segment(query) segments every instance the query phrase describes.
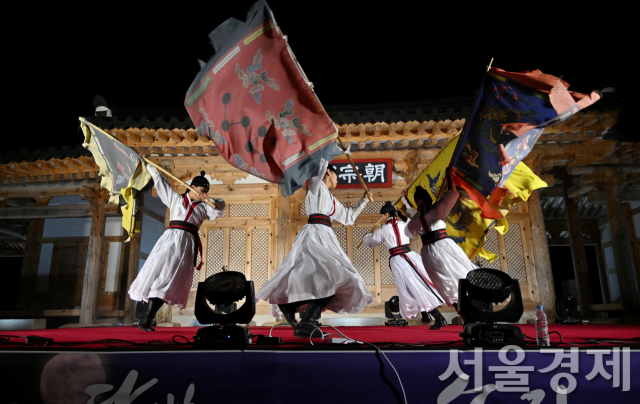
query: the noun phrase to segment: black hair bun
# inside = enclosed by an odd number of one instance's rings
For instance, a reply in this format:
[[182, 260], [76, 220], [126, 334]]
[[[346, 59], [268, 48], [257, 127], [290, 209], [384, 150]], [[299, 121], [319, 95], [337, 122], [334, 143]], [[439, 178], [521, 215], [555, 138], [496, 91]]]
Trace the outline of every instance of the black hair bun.
[[200, 176], [205, 177], [205, 171], [201, 171], [200, 174]]

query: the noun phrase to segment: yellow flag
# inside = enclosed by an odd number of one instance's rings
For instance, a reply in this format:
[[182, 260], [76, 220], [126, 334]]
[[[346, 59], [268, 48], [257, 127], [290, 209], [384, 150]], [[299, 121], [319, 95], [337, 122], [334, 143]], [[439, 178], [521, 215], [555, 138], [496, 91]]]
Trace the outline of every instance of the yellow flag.
[[100, 187], [109, 191], [110, 196], [109, 202], [118, 205], [122, 196], [127, 205], [121, 207], [123, 217], [122, 224], [130, 237], [136, 230], [133, 212], [133, 201], [136, 191], [142, 190], [151, 179], [150, 175], [147, 171], [144, 162], [136, 152], [123, 144], [106, 132], [80, 117], [84, 138], [83, 146], [91, 152], [98, 167], [101, 180]]
[[[464, 189], [458, 188], [460, 197], [447, 217], [447, 233], [465, 252], [470, 259], [480, 256], [491, 263], [499, 257], [483, 248], [487, 234], [492, 228], [504, 235], [508, 230], [508, 223], [505, 217], [513, 205], [521, 201], [527, 200], [533, 191], [548, 185], [534, 174], [524, 163], [520, 162], [506, 182], [498, 208], [504, 217], [498, 220], [481, 218], [482, 210], [469, 196]], [[435, 201], [440, 192], [450, 161], [459, 137], [457, 135], [436, 157], [422, 174], [415, 179], [407, 191], [407, 199], [415, 206], [414, 196], [415, 188], [419, 185], [426, 189]], [[402, 208], [402, 201], [397, 205]]]

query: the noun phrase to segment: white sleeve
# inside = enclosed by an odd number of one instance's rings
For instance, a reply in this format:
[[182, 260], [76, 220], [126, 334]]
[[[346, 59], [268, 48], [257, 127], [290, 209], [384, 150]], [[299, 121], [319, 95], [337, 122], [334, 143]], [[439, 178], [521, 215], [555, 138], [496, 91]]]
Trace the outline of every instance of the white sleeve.
[[367, 246], [372, 248], [377, 246], [381, 244], [384, 240], [384, 237], [382, 233], [382, 228], [378, 228], [373, 234], [370, 233], [365, 235], [363, 239], [363, 243]]
[[320, 161], [319, 169], [316, 176], [312, 177], [308, 180], [308, 191], [313, 193], [317, 193], [319, 187], [323, 179], [328, 167], [329, 163], [330, 162], [323, 158]]
[[154, 181], [154, 187], [156, 190], [159, 197], [165, 206], [170, 208], [172, 203], [173, 198], [179, 195], [172, 187], [165, 177], [160, 174], [154, 166], [147, 164], [146, 168], [149, 173]]
[[401, 200], [402, 202], [406, 208], [406, 215], [408, 219], [410, 219], [415, 215], [416, 211], [416, 210], [411, 204], [404, 196]]
[[209, 199], [217, 202], [222, 204], [222, 208], [221, 209], [217, 209], [210, 206], [209, 204], [205, 203], [204, 205], [206, 210], [207, 216], [209, 220], [214, 220], [225, 215], [226, 208], [226, 204], [225, 201], [219, 198], [209, 198]]
[[353, 206], [349, 208], [345, 208], [334, 196], [333, 198], [335, 205], [335, 213], [329, 217], [331, 218], [329, 219], [337, 221], [341, 223], [346, 226], [353, 225], [356, 219], [361, 212], [367, 204], [368, 200], [363, 198], [359, 201]]
[[420, 219], [419, 214], [415, 214], [413, 217], [406, 226], [404, 231], [405, 235], [411, 239], [413, 239], [419, 236], [420, 235], [420, 231], [422, 227]]

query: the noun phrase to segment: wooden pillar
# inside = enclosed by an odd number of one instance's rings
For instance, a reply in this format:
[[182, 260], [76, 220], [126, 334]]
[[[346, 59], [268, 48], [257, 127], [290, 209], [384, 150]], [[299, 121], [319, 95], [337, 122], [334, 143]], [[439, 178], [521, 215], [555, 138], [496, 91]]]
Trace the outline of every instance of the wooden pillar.
[[623, 306], [624, 316], [638, 316], [640, 312], [640, 292], [638, 286], [633, 259], [633, 253], [631, 246], [625, 215], [617, 196], [620, 189], [620, 184], [622, 181], [622, 174], [617, 175], [609, 175], [603, 184], [607, 194], [607, 210], [616, 270]]
[[611, 303], [610, 292], [608, 281], [608, 277], [606, 271], [607, 269], [605, 261], [603, 256], [603, 252], [601, 240], [601, 231], [598, 231], [598, 241], [596, 245], [596, 255], [598, 267], [599, 278], [601, 286], [601, 290], [603, 302], [605, 304]]
[[624, 215], [626, 219], [628, 232], [632, 251], [633, 253], [633, 260], [636, 274], [636, 278], [640, 289], [640, 250], [636, 236], [636, 230], [633, 218], [633, 215], [631, 207], [629, 203], [624, 203], [623, 206], [624, 211]]
[[32, 308], [35, 301], [34, 296], [38, 273], [38, 268], [42, 245], [41, 241], [45, 219], [30, 219], [26, 241], [26, 246], [22, 266], [19, 290], [19, 298], [17, 305], [17, 309], [28, 309]]
[[128, 291], [136, 276], [138, 271], [140, 248], [141, 234], [143, 222], [143, 214], [142, 209], [144, 205], [144, 195], [142, 192], [138, 192], [136, 196], [139, 202], [135, 214], [136, 231], [141, 231], [131, 236], [128, 247], [128, 258], [125, 287], [123, 291], [125, 302], [124, 306], [125, 316], [125, 325], [129, 324], [133, 321], [134, 301], [128, 296]]
[[[540, 303], [544, 306], [544, 310], [550, 321], [556, 317], [556, 295], [553, 276], [547, 237], [547, 232], [544, 220], [544, 214], [542, 209], [539, 191], [537, 190], [530, 195], [528, 202], [528, 208], [530, 223], [532, 253], [536, 279], [536, 285], [529, 285], [536, 288]], [[526, 164], [533, 170], [536, 175], [540, 176], [542, 171], [542, 165], [544, 153], [539, 150], [535, 149], [529, 154]]]
[[291, 197], [286, 198], [279, 192], [278, 199], [278, 220], [277, 224], [276, 249], [276, 270], [281, 264], [291, 248], [289, 240], [290, 239], [289, 235], [291, 224]]
[[92, 213], [92, 219], [90, 237], [83, 286], [83, 290], [79, 324], [81, 325], [90, 325], [96, 323], [98, 307], [98, 303], [103, 256], [106, 218], [104, 210], [104, 202], [99, 191], [91, 195], [83, 195], [83, 198], [89, 201]]
[[552, 269], [543, 212], [540, 200], [539, 191], [535, 190], [531, 195], [528, 202], [531, 233], [531, 241], [533, 257], [533, 262], [535, 270], [537, 285], [537, 290], [540, 302], [544, 306], [544, 310], [549, 319], [553, 319], [557, 316], [556, 311], [556, 295]]
[[592, 298], [590, 279], [583, 238], [579, 211], [577, 202], [573, 197], [569, 197], [568, 188], [572, 185], [569, 174], [564, 171], [560, 173], [567, 216], [567, 221], [574, 271], [578, 293], [579, 304], [581, 317], [585, 318], [591, 318], [592, 314], [591, 310]]

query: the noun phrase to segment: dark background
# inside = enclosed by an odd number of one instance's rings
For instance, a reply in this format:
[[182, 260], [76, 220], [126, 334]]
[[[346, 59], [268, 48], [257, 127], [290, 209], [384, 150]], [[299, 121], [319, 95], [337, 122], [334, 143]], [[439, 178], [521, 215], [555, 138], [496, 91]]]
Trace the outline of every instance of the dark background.
[[[578, 3], [566, 9], [534, 3], [523, 9], [516, 3], [502, 6], [485, 3], [482, 8], [463, 3], [407, 2], [326, 1], [319, 2], [271, 0], [269, 5], [323, 104], [386, 103], [473, 95], [491, 58], [495, 57], [494, 66], [513, 71], [540, 69], [544, 72], [560, 76], [571, 84], [574, 91], [586, 92], [612, 85], [618, 88], [616, 102], [627, 103], [638, 90], [635, 61], [637, 34], [635, 24], [626, 20], [632, 11], [600, 3], [597, 10]], [[3, 22], [4, 52], [4, 120], [24, 129], [5, 137], [5, 150], [78, 144], [82, 139], [77, 132], [77, 116], [94, 114], [93, 97], [98, 94], [104, 97], [117, 115], [186, 116], [183, 104], [186, 91], [199, 69], [196, 59], [208, 60], [213, 52], [206, 35], [230, 16], [243, 20], [253, 0], [218, 1], [209, 2], [125, 3], [104, 2], [73, 7], [59, 3], [37, 6], [6, 14]], [[122, 106], [140, 108], [126, 110]]]

